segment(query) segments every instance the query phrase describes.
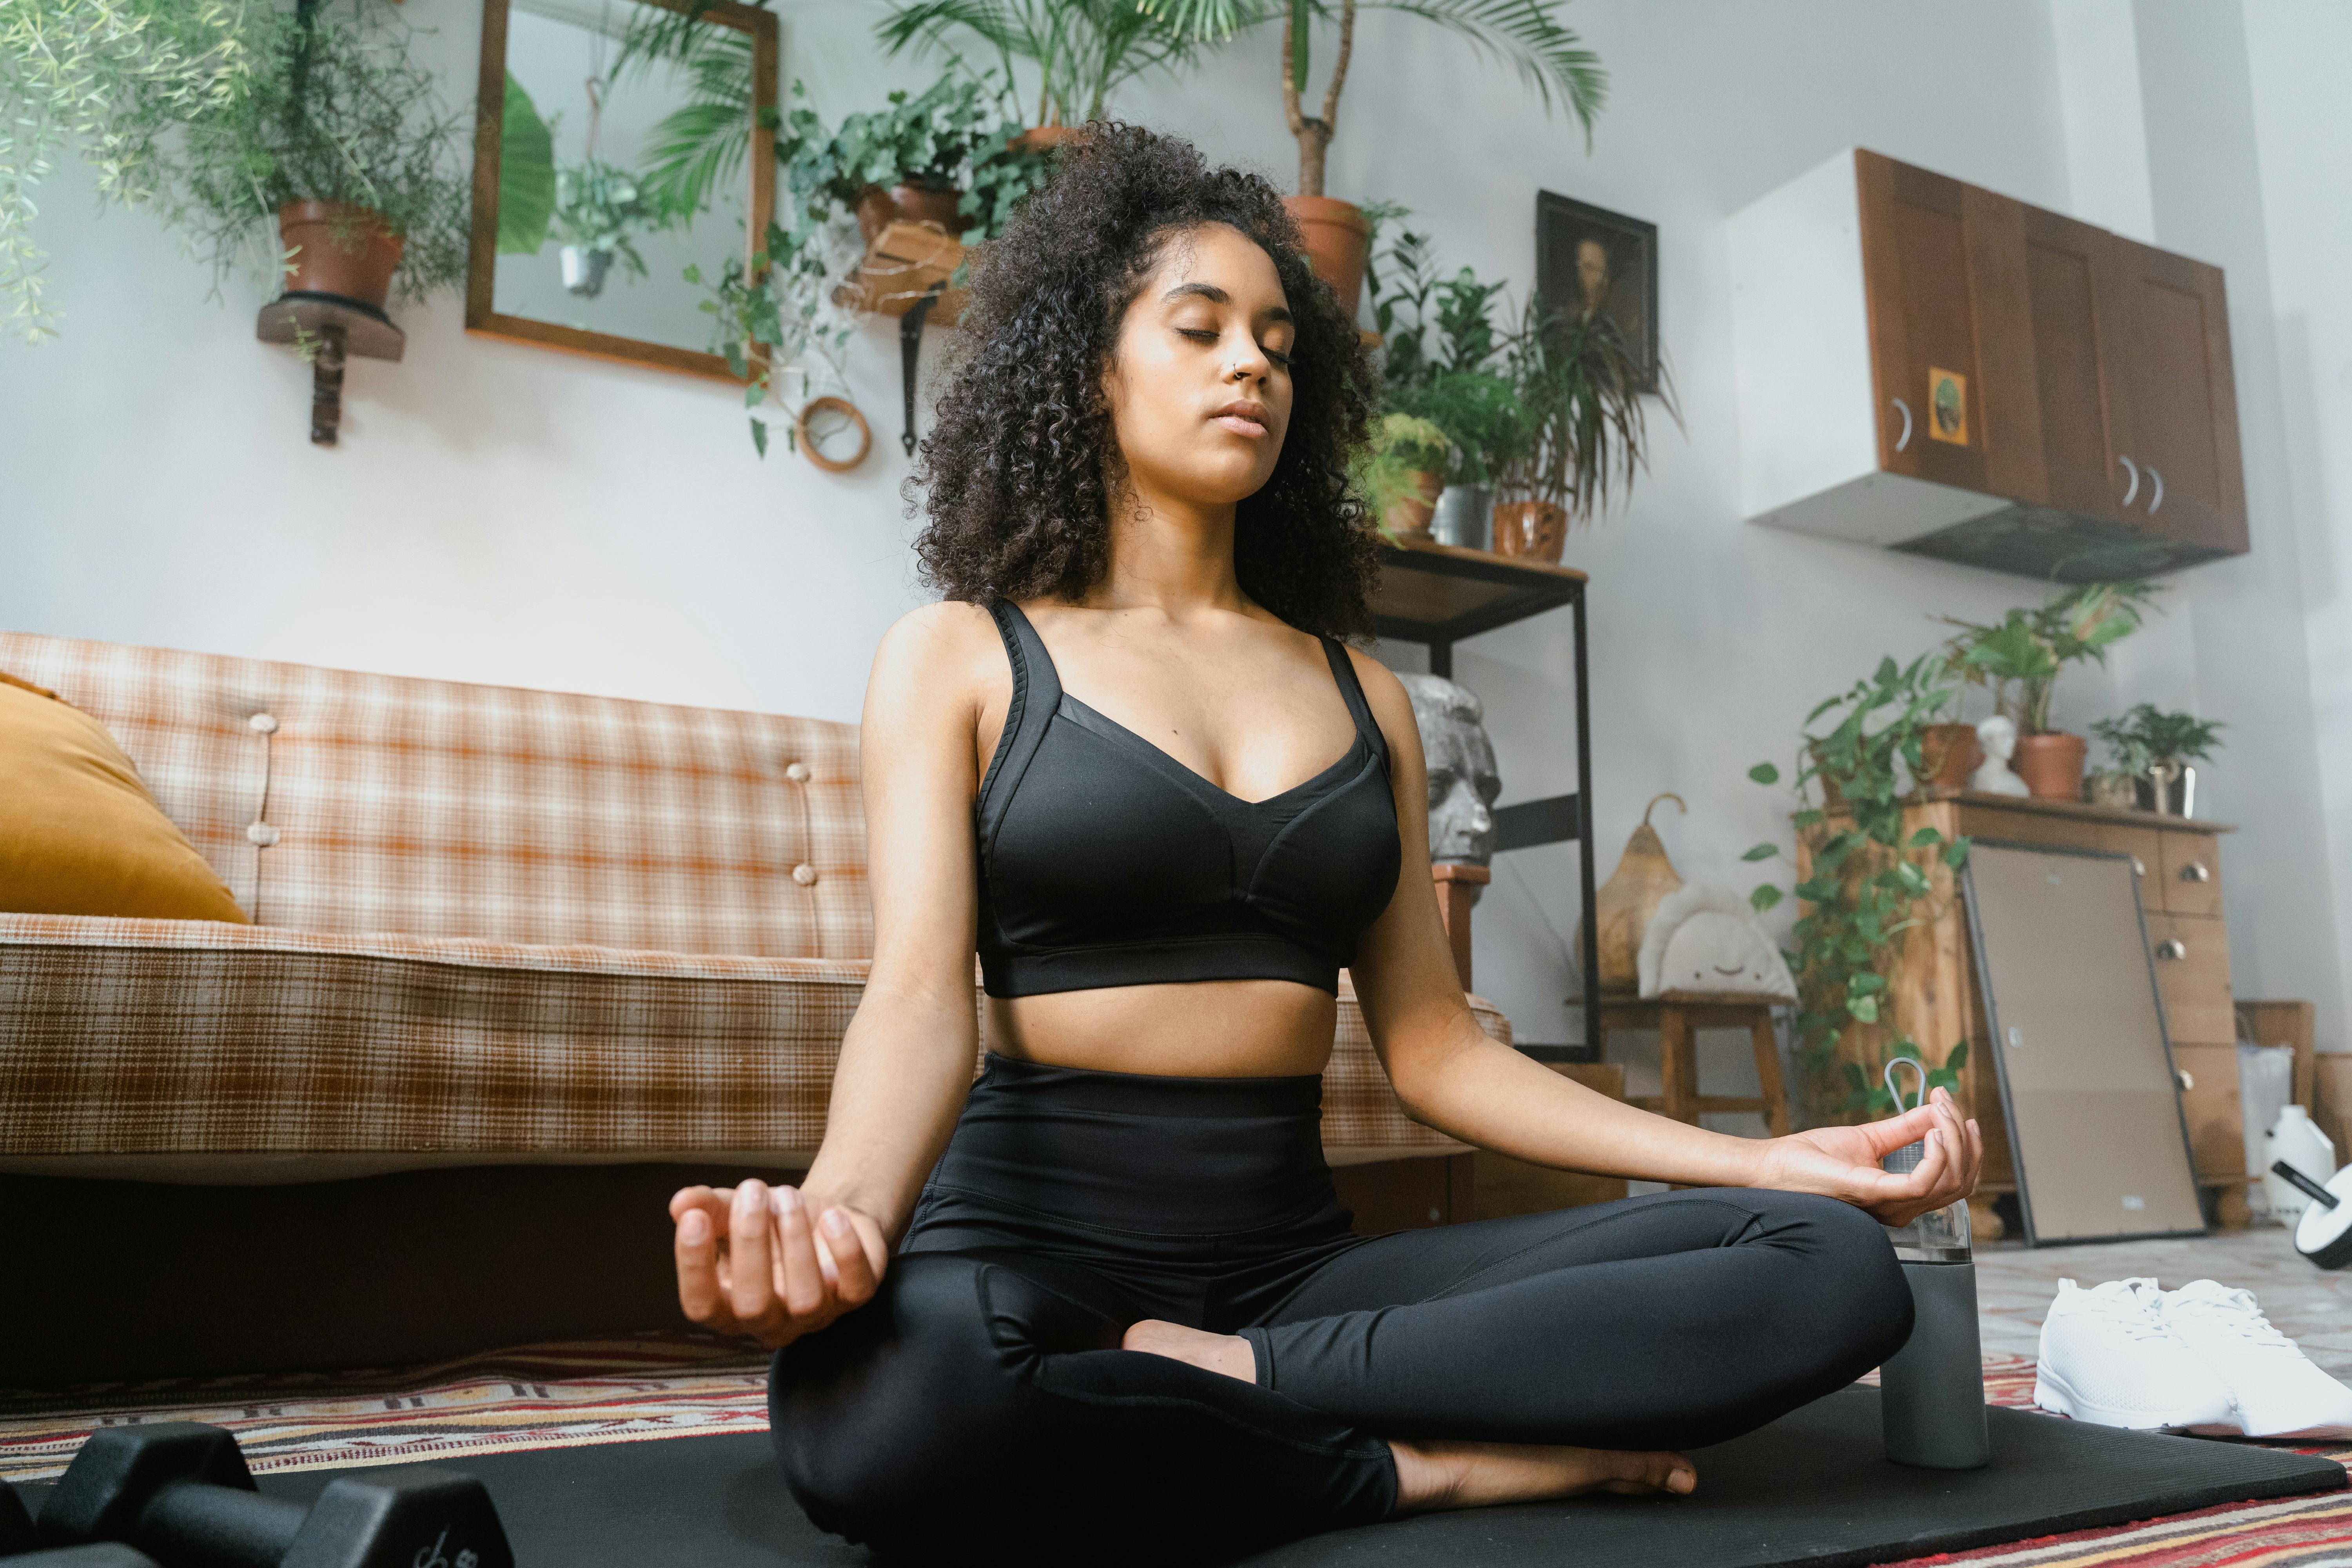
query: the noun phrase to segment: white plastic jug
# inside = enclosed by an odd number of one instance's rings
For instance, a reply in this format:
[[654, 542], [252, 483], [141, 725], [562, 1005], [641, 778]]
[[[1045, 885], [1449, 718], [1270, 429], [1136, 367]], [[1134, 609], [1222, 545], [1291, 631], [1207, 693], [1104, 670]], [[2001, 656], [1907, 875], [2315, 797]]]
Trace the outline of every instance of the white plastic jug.
[[2270, 1172], [2272, 1163], [2283, 1159], [2323, 1186], [2337, 1171], [2333, 1142], [2311, 1120], [2304, 1106], [2290, 1104], [2281, 1110], [2274, 1123], [2263, 1137], [2263, 1189], [2272, 1215], [2283, 1224], [2294, 1227], [2311, 1200], [2285, 1180]]

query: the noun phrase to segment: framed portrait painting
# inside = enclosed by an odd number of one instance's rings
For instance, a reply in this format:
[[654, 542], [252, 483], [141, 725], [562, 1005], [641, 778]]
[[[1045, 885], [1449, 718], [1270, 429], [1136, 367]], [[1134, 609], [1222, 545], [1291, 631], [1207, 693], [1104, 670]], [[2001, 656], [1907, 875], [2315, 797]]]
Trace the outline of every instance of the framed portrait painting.
[[1536, 216], [1537, 283], [1544, 297], [1572, 315], [1599, 310], [1618, 329], [1641, 369], [1638, 389], [1648, 394], [1658, 391], [1659, 344], [1657, 226], [1547, 191], [1538, 191]]

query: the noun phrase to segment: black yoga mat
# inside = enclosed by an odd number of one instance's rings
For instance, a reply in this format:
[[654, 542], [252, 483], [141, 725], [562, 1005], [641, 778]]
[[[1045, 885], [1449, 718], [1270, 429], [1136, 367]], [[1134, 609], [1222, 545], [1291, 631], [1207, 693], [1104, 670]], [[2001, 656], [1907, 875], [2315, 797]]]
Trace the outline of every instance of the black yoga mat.
[[[2342, 1489], [2346, 1473], [2335, 1461], [2237, 1443], [2127, 1433], [2027, 1412], [1990, 1410], [1993, 1463], [1976, 1472], [1907, 1469], [1883, 1458], [1875, 1389], [1845, 1389], [1739, 1440], [1694, 1451], [1700, 1486], [1685, 1499], [1593, 1498], [1428, 1515], [1312, 1538], [1235, 1559], [1224, 1568], [1505, 1568], [1593, 1564], [1700, 1568], [1865, 1564], [2188, 1510], [2226, 1502]], [[523, 1568], [845, 1568], [872, 1559], [810, 1525], [781, 1485], [766, 1436], [730, 1434], [464, 1458], [449, 1464], [488, 1484]], [[264, 1475], [263, 1490], [307, 1502], [345, 1469]], [[44, 1486], [20, 1489], [36, 1508]]]

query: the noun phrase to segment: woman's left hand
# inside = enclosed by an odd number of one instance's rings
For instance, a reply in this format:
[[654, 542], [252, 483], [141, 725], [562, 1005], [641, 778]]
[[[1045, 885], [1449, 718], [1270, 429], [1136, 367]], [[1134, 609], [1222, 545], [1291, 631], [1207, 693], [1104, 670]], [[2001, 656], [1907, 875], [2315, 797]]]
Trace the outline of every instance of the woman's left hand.
[[[1762, 1146], [1760, 1168], [1752, 1184], [1761, 1187], [1825, 1194], [1856, 1205], [1887, 1226], [1900, 1226], [1924, 1212], [1943, 1207], [1973, 1193], [1982, 1159], [1981, 1133], [1974, 1119], [1963, 1119], [1949, 1091], [1938, 1087], [1921, 1107], [1895, 1117], [1858, 1126], [1818, 1128], [1770, 1141]], [[1927, 1144], [1920, 1165], [1901, 1175], [1881, 1170], [1879, 1161], [1890, 1152], [1925, 1137]]]

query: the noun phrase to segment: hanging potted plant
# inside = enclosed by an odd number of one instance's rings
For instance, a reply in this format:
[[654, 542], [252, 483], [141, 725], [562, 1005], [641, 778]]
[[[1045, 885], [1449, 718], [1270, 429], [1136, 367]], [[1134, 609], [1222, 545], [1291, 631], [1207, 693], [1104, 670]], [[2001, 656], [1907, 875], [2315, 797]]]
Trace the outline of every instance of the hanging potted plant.
[[569, 292], [590, 299], [601, 295], [611, 264], [618, 258], [629, 274], [641, 279], [648, 275], [644, 259], [633, 243], [633, 237], [662, 226], [636, 178], [628, 171], [589, 155], [582, 163], [559, 168], [556, 176], [556, 199], [548, 229], [559, 244], [562, 282]]
[[2158, 589], [2148, 582], [2091, 583], [2061, 592], [2037, 609], [2011, 608], [1999, 624], [1979, 625], [1946, 616], [1945, 622], [1963, 629], [1947, 644], [1947, 661], [1953, 673], [1992, 690], [1997, 711], [2011, 720], [2019, 732], [2011, 766], [2037, 798], [2074, 801], [2082, 797], [2087, 744], [2084, 737], [2051, 728], [2052, 699], [2057, 675], [2070, 663], [2091, 661], [2104, 665], [2108, 647], [2138, 628]]
[[[1282, 26], [1280, 87], [1286, 121], [1299, 149], [1298, 194], [1286, 202], [1302, 228], [1317, 274], [1331, 284], [1349, 319], [1356, 314], [1372, 237], [1367, 209], [1325, 194], [1326, 164], [1352, 53], [1358, 7], [1402, 11], [1458, 32], [1483, 53], [1514, 65], [1549, 112], [1564, 99], [1590, 140], [1593, 121], [1606, 97], [1606, 77], [1598, 61], [1559, 18], [1566, 0], [1523, 0], [1505, 5], [1486, 0], [1137, 0], [1187, 37], [1221, 38], [1278, 18]], [[1311, 40], [1318, 22], [1337, 25], [1332, 68], [1317, 114], [1305, 113]]]

